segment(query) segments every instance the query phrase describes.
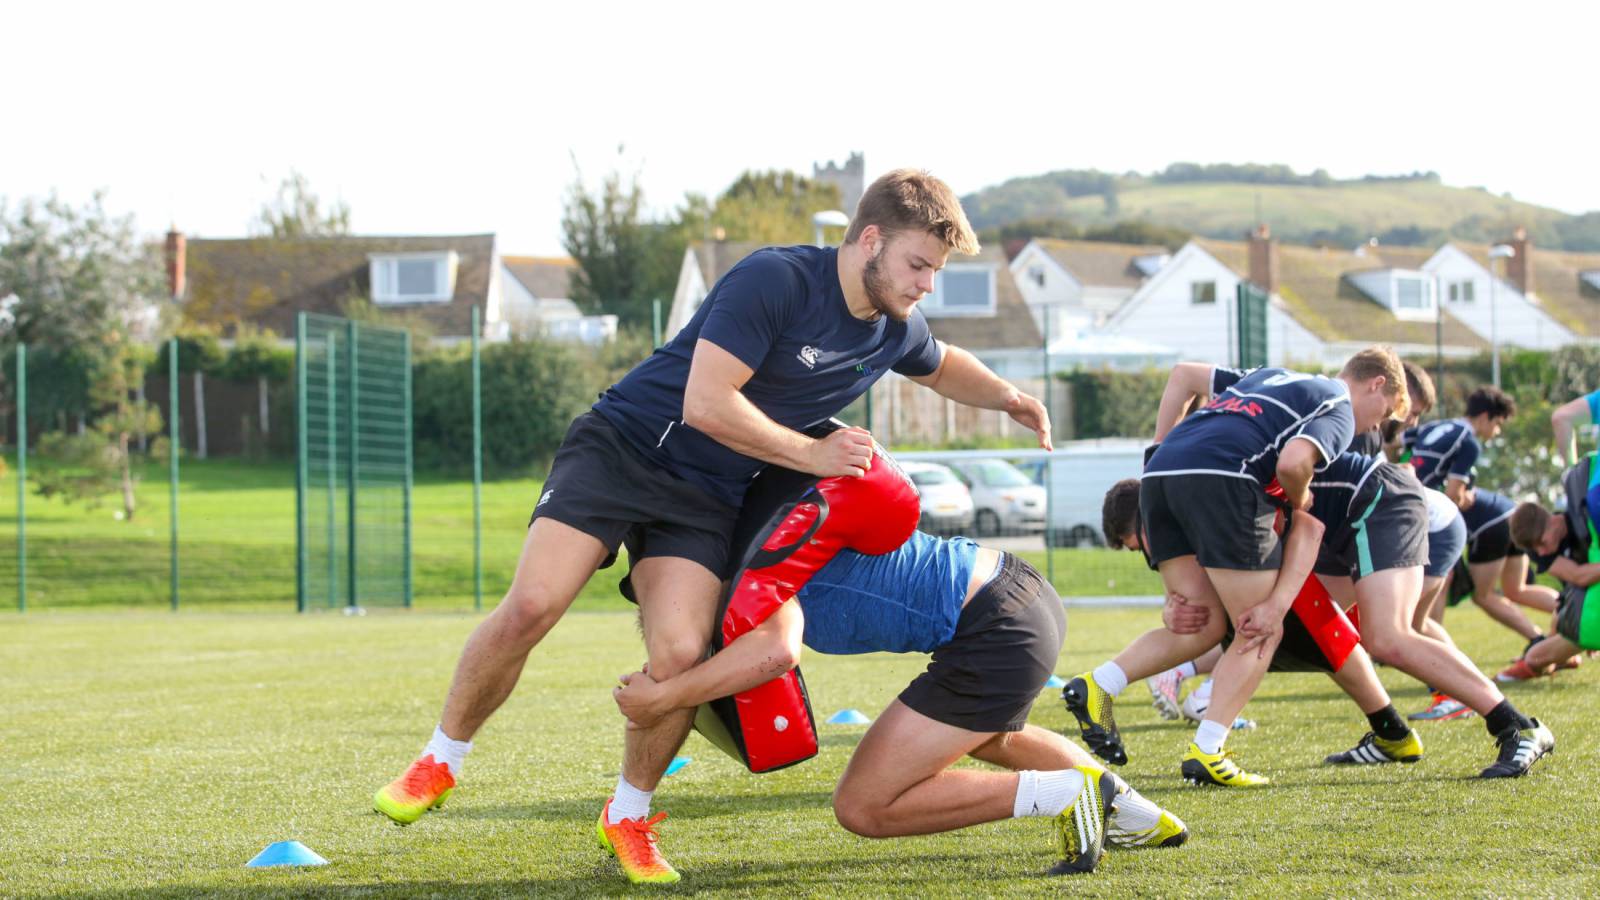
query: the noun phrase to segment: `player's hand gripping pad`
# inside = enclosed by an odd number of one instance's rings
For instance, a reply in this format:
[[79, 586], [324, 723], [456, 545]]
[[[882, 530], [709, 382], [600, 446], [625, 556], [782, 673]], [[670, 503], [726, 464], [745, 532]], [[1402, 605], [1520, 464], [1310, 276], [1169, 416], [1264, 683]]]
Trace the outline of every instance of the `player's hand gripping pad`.
[[[917, 493], [909, 479], [881, 449], [875, 446], [873, 464], [864, 477], [822, 478], [770, 467], [750, 486], [734, 548], [744, 547], [738, 570], [729, 583], [712, 643], [714, 651], [759, 626], [844, 547], [874, 556], [898, 549], [915, 530], [920, 510]], [[695, 727], [713, 743], [757, 773], [773, 771], [812, 758], [818, 749], [814, 719], [800, 670], [796, 668], [751, 690], [703, 705], [697, 712]]]

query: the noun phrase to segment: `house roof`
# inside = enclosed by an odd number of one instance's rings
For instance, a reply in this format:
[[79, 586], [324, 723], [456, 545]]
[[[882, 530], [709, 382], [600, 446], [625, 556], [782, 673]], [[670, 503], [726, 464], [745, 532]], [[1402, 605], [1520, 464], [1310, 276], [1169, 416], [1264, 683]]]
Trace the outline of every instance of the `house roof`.
[[996, 288], [996, 309], [994, 317], [946, 317], [928, 316], [927, 321], [934, 336], [940, 340], [971, 350], [985, 350], [1042, 347], [1042, 336], [1010, 271], [1002, 248], [985, 248], [973, 256], [951, 254], [947, 263], [993, 263]]
[[571, 257], [503, 256], [502, 261], [506, 269], [534, 297], [542, 299], [571, 298], [571, 279], [577, 264]]
[[[1532, 248], [1534, 301], [1549, 315], [1578, 336], [1600, 337], [1600, 292], [1581, 283], [1581, 273], [1600, 270], [1600, 253], [1545, 250], [1536, 246]], [[1489, 269], [1488, 245], [1458, 242], [1451, 242], [1456, 248], [1469, 255], [1485, 269]], [[1500, 268], [1501, 275], [1504, 282], [1504, 269]]]
[[1146, 277], [1132, 263], [1136, 257], [1151, 255], [1170, 255], [1170, 251], [1163, 245], [1143, 245], [1046, 238], [1038, 238], [1035, 242], [1083, 285], [1090, 286], [1104, 286], [1137, 288]]
[[480, 235], [298, 238], [190, 239], [187, 243], [187, 276], [186, 305], [200, 304], [217, 312], [212, 321], [236, 320], [271, 329], [281, 335], [293, 334], [298, 311], [344, 316], [348, 300], [371, 298], [369, 254], [456, 251], [457, 269], [454, 296], [447, 302], [383, 305], [382, 312], [413, 316], [439, 335], [469, 335], [472, 305], [485, 306], [492, 274], [495, 237], [491, 234]]
[[[1360, 271], [1394, 268], [1419, 269], [1433, 252], [1422, 248], [1367, 248], [1362, 256], [1340, 249], [1278, 244], [1278, 294], [1296, 321], [1324, 341], [1365, 341], [1377, 343], [1433, 344], [1437, 333], [1434, 321], [1404, 321], [1357, 289], [1346, 276]], [[1196, 239], [1196, 243], [1241, 277], [1249, 278], [1249, 244], [1242, 242]], [[1438, 338], [1451, 346], [1479, 348], [1487, 346], [1481, 337], [1445, 311]]]
[[[929, 317], [927, 321], [935, 338], [969, 349], [983, 350], [1041, 346], [1042, 337], [1008, 268], [1008, 262], [1002, 248], [984, 248], [975, 256], [952, 254], [947, 263], [992, 263], [995, 267], [996, 299], [996, 315], [992, 317]], [[718, 241], [691, 244], [691, 248], [708, 289], [735, 264], [754, 251], [770, 245], [757, 242]]]

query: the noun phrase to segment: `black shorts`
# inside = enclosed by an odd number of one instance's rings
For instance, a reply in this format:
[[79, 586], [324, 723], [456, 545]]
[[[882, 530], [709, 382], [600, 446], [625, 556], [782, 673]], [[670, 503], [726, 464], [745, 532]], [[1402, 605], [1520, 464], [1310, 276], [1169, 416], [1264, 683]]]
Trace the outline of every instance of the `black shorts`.
[[[1297, 614], [1291, 609], [1285, 615], [1282, 625], [1282, 636], [1269, 665], [1269, 671], [1280, 672], [1309, 672], [1334, 673], [1336, 669]], [[1230, 619], [1227, 625], [1223, 641], [1224, 649], [1229, 648], [1237, 635]]]
[[1347, 522], [1333, 533], [1325, 536], [1314, 570], [1318, 575], [1347, 576], [1355, 580], [1387, 569], [1425, 567], [1429, 562], [1427, 509], [1422, 487], [1413, 476], [1398, 468], [1380, 465], [1366, 480], [1352, 499]]
[[1476, 532], [1469, 535], [1467, 549], [1467, 562], [1472, 563], [1487, 563], [1513, 556], [1525, 555], [1523, 551], [1515, 546], [1511, 539], [1508, 515], [1483, 526]]
[[1029, 712], [1055, 667], [1065, 636], [1065, 616], [1061, 600], [1051, 585], [1028, 563], [1009, 554], [1002, 555], [995, 576], [964, 606], [953, 639], [935, 650], [928, 668], [899, 695], [899, 701], [918, 713], [945, 724], [970, 731], [987, 733], [1020, 731], [1025, 725]]
[[700, 564], [719, 577], [724, 573], [737, 511], [641, 456], [605, 418], [591, 410], [575, 418], [554, 458], [549, 476], [529, 522], [544, 516], [562, 522], [600, 540], [610, 552], [600, 568], [614, 564], [619, 546], [626, 546], [632, 564], [651, 556], [683, 557]]
[[1282, 549], [1279, 533], [1283, 513], [1254, 479], [1217, 474], [1196, 473], [1192, 474], [1147, 475], [1140, 482], [1140, 512], [1152, 562], [1157, 564], [1180, 556], [1195, 555], [1202, 567], [1249, 571], [1279, 569]]

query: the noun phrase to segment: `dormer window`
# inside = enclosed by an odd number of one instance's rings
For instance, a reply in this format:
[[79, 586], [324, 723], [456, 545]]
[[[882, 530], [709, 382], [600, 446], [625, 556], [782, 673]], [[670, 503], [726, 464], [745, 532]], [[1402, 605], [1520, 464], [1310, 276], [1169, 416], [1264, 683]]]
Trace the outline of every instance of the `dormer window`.
[[[1398, 319], [1409, 321], [1433, 321], [1437, 311], [1437, 282], [1430, 276], [1419, 271], [1398, 269], [1381, 269], [1353, 273], [1347, 276], [1350, 282], [1364, 294], [1390, 311]], [[1451, 285], [1453, 297], [1462, 297], [1464, 292], [1459, 282]], [[1464, 298], [1471, 298], [1469, 281]]]
[[1600, 270], [1588, 270], [1580, 273], [1580, 278], [1584, 286], [1590, 291], [1600, 293]]
[[454, 297], [459, 254], [453, 251], [434, 252], [375, 254], [369, 255], [370, 279], [373, 302], [378, 305], [447, 302]]
[[1133, 258], [1132, 264], [1142, 277], [1150, 277], [1157, 273], [1171, 258], [1170, 254], [1150, 254], [1140, 255]]
[[936, 274], [933, 292], [924, 297], [919, 305], [926, 317], [973, 317], [994, 316], [996, 308], [995, 268], [991, 265], [958, 263], [949, 265]]
[[1191, 283], [1191, 303], [1195, 305], [1215, 305], [1217, 297], [1216, 281], [1196, 281]]

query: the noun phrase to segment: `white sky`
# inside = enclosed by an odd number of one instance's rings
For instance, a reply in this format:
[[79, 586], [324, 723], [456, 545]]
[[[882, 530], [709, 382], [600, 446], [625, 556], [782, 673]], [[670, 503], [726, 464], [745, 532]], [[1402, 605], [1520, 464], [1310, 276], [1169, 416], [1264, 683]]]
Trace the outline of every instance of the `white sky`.
[[358, 233], [499, 233], [502, 253], [560, 254], [560, 204], [576, 158], [591, 181], [620, 162], [639, 169], [649, 202], [663, 212], [690, 190], [715, 194], [745, 168], [795, 168], [864, 151], [869, 177], [898, 165], [929, 167], [962, 194], [1013, 177], [1066, 168], [1157, 170], [1173, 161], [1286, 163], [1303, 172], [1322, 166], [1338, 177], [1435, 169], [1449, 185], [1475, 185], [1572, 212], [1600, 208], [1594, 119], [1600, 4], [1537, 2], [998, 3], [746, 2], [491, 4], [472, 2], [79, 3], [0, 0], [0, 198], [58, 193], [77, 203], [105, 187], [108, 206], [154, 234], [174, 223], [193, 236], [239, 236], [291, 167], [306, 174], [317, 193], [349, 203]]

